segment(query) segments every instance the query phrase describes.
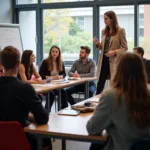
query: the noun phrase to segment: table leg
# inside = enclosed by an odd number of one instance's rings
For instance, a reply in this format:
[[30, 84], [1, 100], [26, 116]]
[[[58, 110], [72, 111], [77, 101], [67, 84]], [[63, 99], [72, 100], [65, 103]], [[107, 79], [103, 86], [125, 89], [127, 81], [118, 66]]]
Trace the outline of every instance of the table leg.
[[89, 81], [88, 81], [86, 82], [85, 83], [85, 89], [84, 87], [85, 91], [85, 99], [88, 99], [89, 97]]
[[58, 111], [61, 110], [61, 89], [59, 89], [58, 92]]
[[62, 140], [62, 150], [66, 150], [66, 140]]
[[50, 92], [48, 92], [46, 96], [47, 106], [48, 104], [47, 108], [48, 110], [46, 111], [50, 112]]
[[38, 134], [37, 139], [37, 150], [43, 150], [43, 146], [42, 137], [41, 138]]

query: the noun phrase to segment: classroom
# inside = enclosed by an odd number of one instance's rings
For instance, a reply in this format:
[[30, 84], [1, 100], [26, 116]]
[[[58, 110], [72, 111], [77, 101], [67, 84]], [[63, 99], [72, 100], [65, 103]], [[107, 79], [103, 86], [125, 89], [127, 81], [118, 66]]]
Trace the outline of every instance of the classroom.
[[[87, 150], [146, 150], [150, 149], [150, 136], [149, 132], [150, 120], [150, 61], [150, 32], [149, 25], [150, 1], [148, 0], [87, 0], [0, 0], [0, 7], [1, 11], [0, 16], [0, 97], [0, 128], [1, 136], [0, 149], [45, 150], [74, 150], [78, 149]], [[16, 133], [16, 138], [13, 137]]]

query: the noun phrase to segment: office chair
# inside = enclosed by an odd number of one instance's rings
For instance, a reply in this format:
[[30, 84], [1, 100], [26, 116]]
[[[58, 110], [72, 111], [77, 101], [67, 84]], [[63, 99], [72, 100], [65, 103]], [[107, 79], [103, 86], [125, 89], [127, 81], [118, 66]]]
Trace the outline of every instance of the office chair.
[[0, 120], [0, 149], [3, 150], [31, 150], [30, 146], [26, 137], [24, 133], [24, 132], [23, 128], [19, 122], [1, 122]]

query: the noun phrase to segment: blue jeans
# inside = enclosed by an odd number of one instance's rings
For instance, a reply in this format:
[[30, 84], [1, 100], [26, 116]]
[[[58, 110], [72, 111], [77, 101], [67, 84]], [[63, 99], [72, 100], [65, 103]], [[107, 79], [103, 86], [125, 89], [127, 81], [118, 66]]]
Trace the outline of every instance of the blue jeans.
[[[72, 94], [74, 94], [80, 92], [84, 92], [85, 88], [85, 84], [79, 84], [81, 85], [76, 85], [65, 89], [67, 93], [67, 99], [70, 104], [73, 105], [76, 103], [72, 96]], [[96, 86], [94, 82], [90, 82], [89, 85], [89, 98], [93, 96], [93, 95], [96, 90]]]

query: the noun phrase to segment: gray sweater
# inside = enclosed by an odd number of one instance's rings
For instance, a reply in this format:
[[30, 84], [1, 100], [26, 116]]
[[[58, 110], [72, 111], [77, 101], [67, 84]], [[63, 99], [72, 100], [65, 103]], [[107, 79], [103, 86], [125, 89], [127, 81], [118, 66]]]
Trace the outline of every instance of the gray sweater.
[[81, 77], [94, 77], [95, 75], [95, 70], [96, 64], [95, 66], [95, 61], [89, 58], [88, 59], [86, 63], [87, 64], [83, 64], [81, 59], [76, 60], [73, 64], [69, 72], [68, 73], [69, 76], [72, 76], [73, 72], [74, 74], [76, 70], [77, 72], [80, 76]]
[[106, 145], [103, 150], [130, 150], [131, 145], [135, 142], [136, 139], [140, 137], [149, 135], [149, 129], [140, 129], [136, 127], [136, 125], [128, 121], [126, 101], [124, 96], [122, 96], [121, 101], [121, 106], [119, 107], [117, 107], [117, 98], [114, 90], [110, 90], [103, 93], [99, 103], [93, 115], [90, 119], [87, 124], [87, 130], [89, 134], [94, 135], [101, 135], [102, 132], [105, 128], [110, 136], [108, 141]]

